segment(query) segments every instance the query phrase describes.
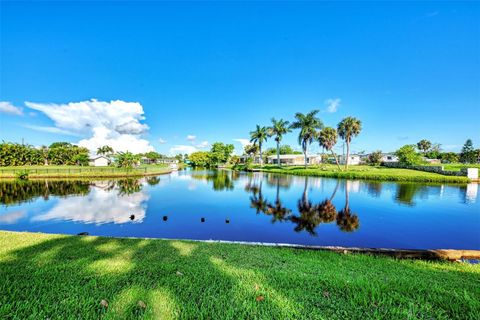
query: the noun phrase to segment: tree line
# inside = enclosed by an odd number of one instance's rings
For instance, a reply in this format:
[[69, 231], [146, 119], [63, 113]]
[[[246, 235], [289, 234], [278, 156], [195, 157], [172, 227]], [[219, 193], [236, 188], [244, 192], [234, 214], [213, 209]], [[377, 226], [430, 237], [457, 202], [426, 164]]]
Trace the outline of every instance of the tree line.
[[3, 141], [0, 145], [0, 166], [13, 166], [36, 165], [88, 165], [89, 157], [89, 150], [86, 148], [73, 145], [67, 142], [57, 142], [53, 143], [49, 146], [42, 146], [38, 148], [31, 145], [7, 142]]
[[257, 148], [260, 156], [260, 165], [263, 165], [262, 149], [263, 145], [269, 138], [273, 137], [276, 144], [277, 152], [277, 164], [280, 164], [280, 144], [284, 135], [294, 130], [299, 130], [298, 135], [298, 142], [302, 149], [304, 156], [305, 169], [308, 163], [307, 156], [308, 148], [312, 143], [317, 142], [321, 147], [330, 152], [334, 158], [339, 169], [342, 170], [338, 158], [333, 149], [339, 138], [346, 142], [347, 151], [346, 149], [345, 170], [348, 169], [350, 153], [350, 144], [353, 138], [359, 135], [362, 129], [362, 124], [360, 120], [354, 117], [347, 117], [343, 119], [338, 123], [336, 128], [330, 127], [326, 127], [317, 115], [320, 110], [314, 110], [304, 114], [299, 112], [295, 114], [295, 120], [291, 123], [283, 119], [279, 119], [271, 118], [271, 126], [261, 126], [257, 124], [255, 130], [250, 132], [250, 140], [253, 144], [253, 148]]

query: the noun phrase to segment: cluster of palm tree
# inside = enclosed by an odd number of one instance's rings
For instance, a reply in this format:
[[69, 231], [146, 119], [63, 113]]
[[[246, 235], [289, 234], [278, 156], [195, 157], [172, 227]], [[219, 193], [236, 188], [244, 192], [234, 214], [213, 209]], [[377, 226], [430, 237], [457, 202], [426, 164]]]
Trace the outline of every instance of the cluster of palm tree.
[[271, 127], [257, 125], [255, 130], [250, 132], [250, 141], [253, 145], [258, 147], [260, 158], [260, 165], [263, 165], [262, 150], [262, 146], [270, 137], [274, 137], [277, 148], [277, 164], [280, 164], [280, 144], [284, 135], [295, 129], [299, 129], [298, 141], [304, 155], [305, 169], [308, 162], [307, 157], [308, 147], [316, 140], [321, 147], [332, 153], [339, 168], [341, 170], [338, 158], [333, 149], [339, 137], [345, 141], [347, 149], [345, 165], [345, 169], [348, 169], [348, 161], [350, 153], [350, 144], [353, 138], [359, 135], [362, 128], [361, 121], [354, 117], [346, 117], [337, 125], [337, 129], [330, 127], [325, 127], [317, 115], [320, 110], [313, 110], [306, 114], [300, 113], [295, 113], [295, 121], [291, 123], [282, 119], [278, 120], [274, 118], [271, 119]]
[[245, 187], [245, 191], [251, 193], [250, 200], [250, 207], [256, 210], [257, 214], [261, 213], [272, 216], [272, 223], [289, 221], [296, 225], [294, 229], [297, 232], [305, 231], [312, 235], [317, 235], [316, 230], [321, 223], [330, 223], [335, 221], [338, 227], [341, 231], [350, 232], [357, 230], [359, 227], [359, 220], [358, 215], [352, 212], [349, 205], [348, 189], [345, 185], [345, 205], [343, 209], [338, 212], [332, 201], [333, 201], [339, 186], [338, 182], [331, 197], [326, 199], [318, 204], [312, 203], [308, 196], [308, 177], [306, 177], [304, 190], [302, 196], [298, 201], [297, 208], [299, 215], [293, 214], [291, 210], [283, 205], [279, 195], [280, 181], [277, 180], [277, 189], [275, 201], [272, 202], [265, 198], [262, 192], [262, 179], [258, 185], [249, 181]]

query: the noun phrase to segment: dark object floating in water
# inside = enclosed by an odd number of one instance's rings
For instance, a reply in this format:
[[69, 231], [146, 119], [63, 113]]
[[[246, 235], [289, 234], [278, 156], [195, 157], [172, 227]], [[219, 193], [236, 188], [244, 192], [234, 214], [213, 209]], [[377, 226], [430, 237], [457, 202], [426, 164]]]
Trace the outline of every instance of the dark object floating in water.
[[226, 219], [225, 222], [225, 223], [229, 224], [230, 223], [230, 219]]
[[135, 219], [135, 215], [131, 214], [133, 215], [130, 215], [130, 220], [134, 220]]
[[201, 220], [202, 223], [205, 222], [205, 218], [202, 217]]
[[163, 216], [163, 221], [167, 221], [168, 220], [168, 216]]
[[77, 234], [79, 236], [86, 236], [90, 234], [87, 232], [82, 232]]

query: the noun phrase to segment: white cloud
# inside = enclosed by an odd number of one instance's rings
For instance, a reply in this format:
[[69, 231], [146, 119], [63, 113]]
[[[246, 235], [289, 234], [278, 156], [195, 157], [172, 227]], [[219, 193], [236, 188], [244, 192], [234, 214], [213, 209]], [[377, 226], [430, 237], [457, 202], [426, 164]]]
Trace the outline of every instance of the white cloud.
[[[104, 190], [100, 187], [92, 187], [87, 196], [77, 196], [60, 199], [56, 205], [50, 210], [44, 214], [33, 216], [32, 221], [49, 221], [53, 220], [70, 221], [99, 224], [110, 223], [120, 224], [130, 222], [137, 223], [142, 222], [146, 214], [146, 205], [149, 195], [144, 191], [133, 193], [129, 195], [119, 196], [117, 192]], [[135, 216], [134, 220], [129, 219], [131, 215]]]
[[327, 108], [326, 112], [331, 113], [335, 113], [340, 105], [341, 101], [341, 99], [339, 98], [333, 98], [325, 100], [325, 104], [327, 107]]
[[238, 139], [233, 139], [233, 141], [235, 141], [241, 144], [243, 149], [246, 145], [250, 145], [252, 144], [249, 139], [237, 138]]
[[176, 145], [169, 150], [170, 155], [183, 154], [190, 154], [199, 150], [194, 146], [188, 145]]
[[160, 144], [164, 144], [168, 142], [167, 141], [161, 138], [159, 138], [158, 141]]
[[14, 106], [12, 103], [5, 101], [0, 101], [0, 113], [3, 113], [15, 115], [19, 115], [19, 116], [23, 115], [23, 111], [22, 108]]
[[117, 100], [108, 102], [93, 99], [89, 101], [73, 102], [66, 104], [50, 104], [26, 102], [25, 104], [30, 108], [41, 112], [54, 121], [55, 128], [77, 134], [86, 138], [79, 141], [78, 145], [94, 150], [103, 145], [109, 145], [116, 151], [130, 151], [134, 153], [139, 153], [153, 151], [154, 149], [147, 140], [141, 138], [141, 135], [147, 131], [149, 127], [145, 124], [141, 122], [145, 119], [142, 105], [137, 102], [128, 102]]
[[20, 211], [9, 212], [5, 214], [1, 214], [0, 217], [0, 224], [13, 224], [15, 223], [26, 216], [26, 212], [24, 210], [20, 210]]
[[197, 137], [194, 135], [187, 135], [187, 138], [186, 139], [192, 143], [195, 142], [195, 141]]
[[200, 143], [196, 145], [196, 147], [202, 149], [207, 147], [209, 143], [207, 142], [209, 141], [204, 140], [206, 141], [203, 141]]
[[24, 125], [24, 127], [34, 130], [39, 131], [51, 133], [67, 135], [78, 136], [80, 135], [75, 133], [65, 130], [55, 127], [44, 126], [28, 125]]

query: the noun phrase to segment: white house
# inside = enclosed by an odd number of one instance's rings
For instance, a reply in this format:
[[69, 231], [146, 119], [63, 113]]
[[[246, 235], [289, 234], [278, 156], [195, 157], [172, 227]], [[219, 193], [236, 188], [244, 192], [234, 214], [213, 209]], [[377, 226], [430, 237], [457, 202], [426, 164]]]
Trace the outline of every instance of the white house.
[[[358, 165], [361, 163], [361, 159], [360, 155], [352, 154], [353, 155], [349, 155], [349, 162], [348, 160], [349, 165]], [[345, 164], [346, 162], [346, 156], [341, 155], [338, 157], [339, 159], [340, 164]]]
[[[281, 155], [279, 156], [280, 160], [280, 164], [291, 165], [304, 165], [305, 161], [304, 156], [303, 154], [284, 154], [286, 155]], [[307, 155], [307, 164], [317, 164], [321, 163], [321, 156], [317, 155]], [[270, 164], [277, 164], [277, 155], [271, 155], [267, 157], [267, 163]]]
[[102, 156], [96, 156], [89, 159], [89, 165], [98, 167], [99, 166], [109, 166], [111, 162], [111, 161], [108, 157]]
[[399, 160], [399, 159], [396, 155], [386, 153], [388, 154], [382, 154], [381, 161], [382, 162], [389, 163], [398, 162]]

